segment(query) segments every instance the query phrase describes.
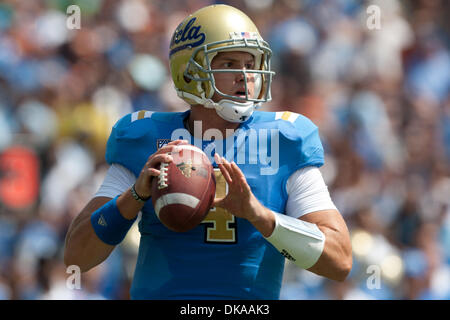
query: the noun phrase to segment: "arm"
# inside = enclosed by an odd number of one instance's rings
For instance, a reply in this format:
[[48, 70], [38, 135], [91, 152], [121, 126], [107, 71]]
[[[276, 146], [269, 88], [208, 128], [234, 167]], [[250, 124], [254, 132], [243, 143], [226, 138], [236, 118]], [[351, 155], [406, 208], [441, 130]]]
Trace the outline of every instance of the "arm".
[[[100, 239], [95, 232], [91, 222], [91, 214], [112, 199], [105, 197], [96, 197], [91, 200], [81, 212], [74, 220], [71, 225], [66, 236], [65, 244], [64, 261], [66, 265], [78, 265], [83, 273], [96, 266], [108, 258], [116, 246], [107, 244]], [[129, 188], [119, 196], [117, 200], [117, 207], [124, 218], [130, 220], [134, 219], [144, 204], [135, 200], [132, 195]]]
[[307, 214], [301, 217], [300, 219], [317, 225], [324, 234], [326, 239], [323, 251], [317, 262], [307, 270], [330, 279], [341, 281], [345, 280], [352, 267], [352, 253], [350, 237], [347, 227], [340, 213], [336, 210], [324, 210]]
[[316, 167], [307, 167], [293, 173], [289, 178], [286, 187], [288, 195], [288, 199], [286, 207], [286, 214], [292, 217], [300, 219], [316, 225], [325, 236], [325, 244], [321, 255], [316, 264], [309, 268], [308, 270], [331, 279], [340, 280], [345, 279], [351, 268], [352, 264], [352, 259], [351, 244], [348, 230], [344, 220], [331, 199], [328, 189], [318, 168]]
[[64, 262], [67, 266], [71, 265], [75, 265], [79, 266], [82, 272], [88, 271], [105, 260], [116, 246], [109, 245], [100, 240], [95, 233], [90, 220], [91, 214], [111, 199], [106, 197], [97, 197], [92, 199], [72, 222], [66, 235], [64, 255]]
[[[337, 210], [322, 210], [306, 214], [298, 219], [315, 224], [325, 236], [326, 240], [321, 255], [314, 265], [308, 268], [308, 270], [331, 279], [341, 281], [345, 279], [351, 268], [352, 261], [350, 240], [347, 228], [341, 216]], [[236, 164], [227, 162], [224, 158], [219, 158], [217, 155], [216, 160], [223, 175], [229, 185], [229, 193], [225, 198], [216, 200], [215, 205], [225, 208], [237, 216], [248, 219], [262, 235], [267, 238], [272, 235], [275, 228], [276, 222], [275, 213], [261, 204], [252, 193], [246, 181], [245, 177]], [[234, 200], [239, 198], [239, 201]]]
[[[67, 233], [65, 242], [64, 261], [65, 265], [75, 265], [79, 266], [82, 272], [87, 271], [104, 261], [108, 257], [115, 247], [115, 245], [107, 244], [98, 237], [91, 222], [91, 216], [97, 209], [101, 209], [112, 198], [103, 196], [93, 198], [72, 222]], [[156, 167], [160, 162], [169, 162], [173, 160], [171, 156], [165, 153], [172, 151], [177, 144], [186, 143], [180, 140], [176, 140], [165, 146], [149, 157], [147, 162], [143, 168], [135, 184], [135, 191], [143, 198], [151, 197], [151, 178], [160, 174]], [[142, 208], [144, 204], [134, 199], [131, 193], [131, 187], [128, 187], [118, 198], [116, 203], [118, 210], [124, 219], [130, 220], [135, 219], [138, 213]]]
[[[325, 236], [325, 242], [322, 253], [315, 264], [307, 270], [330, 279], [338, 281], [344, 281], [351, 270], [352, 266], [352, 253], [350, 237], [347, 227], [340, 213], [336, 210], [321, 210], [305, 215], [298, 219], [317, 225]], [[275, 226], [275, 213], [258, 202], [254, 207], [255, 212], [259, 212], [259, 217], [251, 222], [267, 239], [272, 233]]]

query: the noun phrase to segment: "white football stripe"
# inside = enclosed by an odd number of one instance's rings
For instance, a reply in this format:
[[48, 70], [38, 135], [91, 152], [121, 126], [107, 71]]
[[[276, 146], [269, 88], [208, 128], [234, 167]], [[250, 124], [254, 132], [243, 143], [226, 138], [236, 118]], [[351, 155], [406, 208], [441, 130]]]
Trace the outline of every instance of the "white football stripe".
[[192, 208], [195, 208], [198, 204], [200, 200], [197, 198], [191, 195], [183, 193], [171, 193], [161, 196], [156, 202], [155, 207], [155, 211], [157, 215], [158, 219], [159, 217], [159, 213], [162, 208], [167, 205], [172, 204], [180, 204], [188, 206]]

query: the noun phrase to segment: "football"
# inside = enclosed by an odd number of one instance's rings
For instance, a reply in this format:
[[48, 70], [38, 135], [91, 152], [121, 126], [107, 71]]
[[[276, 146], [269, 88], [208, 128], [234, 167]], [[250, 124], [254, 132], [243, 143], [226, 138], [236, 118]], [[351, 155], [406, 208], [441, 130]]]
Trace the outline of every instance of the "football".
[[179, 151], [170, 153], [173, 158], [173, 162], [160, 164], [160, 175], [152, 179], [152, 200], [156, 215], [163, 225], [169, 229], [176, 232], [185, 232], [192, 229], [202, 222], [205, 217], [212, 206], [215, 195], [216, 185], [214, 170], [210, 161], [205, 153], [200, 149], [192, 145], [178, 145]]

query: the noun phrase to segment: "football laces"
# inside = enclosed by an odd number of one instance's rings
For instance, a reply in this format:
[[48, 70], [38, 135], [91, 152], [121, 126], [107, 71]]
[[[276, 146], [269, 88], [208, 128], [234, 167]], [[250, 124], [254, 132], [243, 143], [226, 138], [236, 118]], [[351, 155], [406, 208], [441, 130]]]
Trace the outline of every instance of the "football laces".
[[162, 189], [168, 187], [168, 180], [167, 175], [168, 177], [168, 165], [170, 164], [162, 162], [160, 168], [160, 173], [158, 177], [158, 189]]

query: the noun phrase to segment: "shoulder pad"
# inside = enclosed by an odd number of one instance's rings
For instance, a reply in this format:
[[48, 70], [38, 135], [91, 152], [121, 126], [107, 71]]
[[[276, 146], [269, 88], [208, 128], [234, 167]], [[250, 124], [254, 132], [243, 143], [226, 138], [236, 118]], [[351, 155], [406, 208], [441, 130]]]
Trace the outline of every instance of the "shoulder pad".
[[300, 114], [294, 112], [288, 111], [283, 111], [274, 113], [275, 121], [279, 122], [279, 127], [283, 135], [290, 139], [301, 139], [306, 137], [313, 132], [316, 132], [318, 129], [316, 125], [308, 118]]
[[295, 168], [295, 170], [307, 166], [315, 166], [319, 167], [323, 165], [324, 161], [324, 150], [320, 139], [318, 127], [308, 118], [298, 113], [288, 111], [272, 113], [272, 118], [277, 124], [280, 135], [280, 151], [285, 153], [286, 162], [289, 166]]
[[280, 130], [280, 134], [284, 136], [289, 139], [296, 140], [300, 139], [305, 136], [306, 136], [311, 132], [317, 130], [317, 126], [308, 118], [300, 114], [294, 112], [288, 111], [281, 111], [279, 112], [255, 112], [255, 118], [254, 122], [264, 127], [276, 128]]
[[[153, 130], [152, 119], [156, 112], [141, 110], [126, 115], [117, 121], [112, 130], [107, 142], [105, 157], [108, 164], [119, 163], [135, 173], [140, 164], [136, 159], [141, 159], [144, 155], [139, 154], [148, 151], [139, 147], [146, 145], [145, 140], [149, 132]], [[129, 150], [133, 149], [133, 157], [130, 157]]]
[[113, 126], [112, 131], [110, 137], [123, 138], [135, 138], [139, 135], [143, 135], [145, 133], [142, 129], [142, 125], [143, 121], [139, 121], [137, 120], [150, 119], [153, 113], [154, 112], [142, 110], [141, 111], [137, 111], [126, 115], [117, 121], [115, 125]]
[[175, 117], [180, 116], [176, 113], [172, 112], [156, 112], [144, 110], [141, 110], [128, 114], [117, 121], [112, 130], [111, 137], [114, 135], [116, 138], [125, 139], [135, 139], [146, 135], [152, 128], [151, 122], [162, 122], [171, 123]]

